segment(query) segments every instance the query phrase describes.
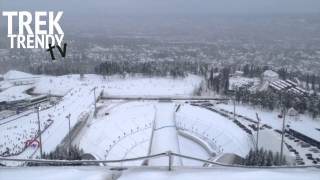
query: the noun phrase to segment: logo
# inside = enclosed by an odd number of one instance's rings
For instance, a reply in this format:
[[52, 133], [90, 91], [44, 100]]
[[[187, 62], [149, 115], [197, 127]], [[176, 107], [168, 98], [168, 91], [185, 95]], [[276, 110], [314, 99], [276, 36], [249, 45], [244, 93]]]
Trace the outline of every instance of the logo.
[[63, 12], [59, 11], [56, 13], [52, 11], [47, 12], [45, 11], [37, 11], [33, 13], [26, 11], [3, 11], [2, 14], [3, 17], [7, 18], [8, 26], [7, 34], [10, 41], [10, 48], [42, 48], [48, 49], [54, 47], [60, 47], [62, 43], [64, 37], [64, 33], [59, 23], [60, 19], [62, 18]]

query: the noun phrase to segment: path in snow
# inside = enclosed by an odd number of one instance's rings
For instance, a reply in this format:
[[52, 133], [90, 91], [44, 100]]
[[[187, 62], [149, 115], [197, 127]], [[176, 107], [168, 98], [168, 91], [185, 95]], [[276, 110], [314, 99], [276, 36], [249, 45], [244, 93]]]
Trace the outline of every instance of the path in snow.
[[[169, 151], [176, 153], [180, 153], [178, 137], [178, 133], [176, 128], [175, 119], [175, 107], [173, 103], [158, 103], [156, 106], [156, 114], [153, 137], [151, 145], [151, 154], [157, 154]], [[164, 166], [168, 165], [168, 159], [167, 157], [163, 157], [161, 158], [153, 159], [149, 161], [149, 165], [160, 166]], [[182, 162], [180, 158], [174, 158], [172, 164], [176, 166], [181, 166]]]

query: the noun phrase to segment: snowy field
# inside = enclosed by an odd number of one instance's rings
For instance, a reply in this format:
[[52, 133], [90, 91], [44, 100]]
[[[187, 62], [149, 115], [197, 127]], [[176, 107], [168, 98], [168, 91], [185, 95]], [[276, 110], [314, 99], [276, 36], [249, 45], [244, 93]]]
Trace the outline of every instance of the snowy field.
[[121, 79], [111, 79], [105, 87], [106, 91], [105, 95], [131, 96], [135, 96], [139, 95], [146, 96], [164, 96], [187, 95], [192, 95], [195, 89], [199, 87], [201, 80], [199, 76], [190, 75], [183, 79], [179, 78], [175, 79], [169, 78], [128, 78], [123, 80]]
[[122, 78], [118, 76], [111, 76], [104, 79], [102, 76], [94, 75], [86, 75], [81, 80], [79, 75], [68, 75], [57, 77], [42, 77], [36, 85], [35, 88], [35, 93], [44, 94], [64, 95], [73, 88], [77, 86], [82, 85], [102, 84], [105, 91], [105, 95], [120, 95], [127, 96], [138, 95], [147, 96], [154, 95], [158, 96], [179, 95], [192, 95], [195, 89], [197, 89], [202, 79], [198, 76], [190, 75], [185, 78], [179, 78], [175, 79], [169, 78], [157, 78], [135, 77]]

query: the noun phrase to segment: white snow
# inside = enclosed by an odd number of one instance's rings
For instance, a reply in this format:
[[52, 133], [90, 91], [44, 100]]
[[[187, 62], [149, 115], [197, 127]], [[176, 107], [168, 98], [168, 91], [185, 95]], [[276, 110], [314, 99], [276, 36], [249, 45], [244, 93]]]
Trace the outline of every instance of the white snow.
[[[180, 152], [177, 129], [175, 125], [175, 107], [173, 103], [160, 103], [156, 105], [156, 114], [153, 137], [151, 145], [151, 155], [157, 154], [169, 151], [171, 151], [179, 154]], [[160, 157], [162, 158], [158, 158], [149, 160], [149, 165], [156, 166], [163, 166], [168, 164], [168, 158], [166, 157]], [[177, 165], [182, 165], [181, 159], [177, 157], [173, 159], [172, 163], [176, 166]]]
[[277, 74], [275, 71], [271, 70], [266, 70], [266, 72], [265, 70], [263, 74], [264, 78], [279, 78], [278, 72]]
[[40, 94], [49, 94], [53, 95], [62, 96], [66, 95], [70, 90], [81, 85], [80, 81], [74, 76], [68, 75], [64, 76], [55, 77], [51, 76], [47, 76], [41, 77], [39, 81], [35, 84], [35, 87], [34, 92]]
[[245, 86], [248, 86], [250, 90], [253, 90], [257, 88], [257, 87], [260, 83], [260, 79], [258, 78], [250, 78], [239, 76], [232, 76], [234, 77], [230, 77], [229, 83], [229, 87], [230, 89], [234, 89]]
[[7, 180], [23, 180], [27, 179], [38, 180], [90, 180], [101, 180], [112, 179], [112, 175], [111, 171], [97, 168], [81, 167], [83, 168], [69, 167], [47, 167], [29, 168], [23, 167], [25, 168], [0, 168], [0, 179]]
[[[180, 153], [184, 155], [195, 157], [202, 159], [209, 159], [210, 157], [210, 156], [204, 148], [197, 143], [187, 138], [182, 136], [178, 136], [179, 140]], [[204, 163], [202, 162], [186, 159], [182, 159], [182, 164], [185, 166], [203, 166]]]
[[[282, 120], [277, 116], [281, 113], [278, 111], [270, 111], [245, 105], [237, 105], [236, 108], [236, 113], [244, 115], [252, 119], [256, 119], [256, 113], [258, 113], [260, 118], [261, 122], [272, 126], [273, 128], [278, 129], [282, 129]], [[317, 131], [316, 128], [320, 128], [320, 120], [318, 119], [311, 119], [313, 118], [307, 115], [299, 115], [299, 120], [296, 120], [296, 118], [287, 116], [287, 121], [286, 123], [290, 125], [290, 128], [294, 129], [304, 134], [317, 140], [319, 140], [320, 138], [320, 131]], [[217, 107], [220, 108], [228, 110], [233, 112], [233, 105], [229, 104], [218, 104]]]
[[9, 88], [13, 86], [13, 84], [8, 81], [0, 81], [0, 91], [2, 91]]
[[193, 106], [187, 104], [183, 104], [179, 110], [176, 115], [177, 125], [187, 130], [192, 133], [196, 136], [199, 136], [211, 141], [215, 144], [217, 154], [224, 153], [233, 153], [243, 157], [246, 156], [249, 151], [253, 146], [251, 138], [247, 133], [238, 127], [230, 120], [218, 114], [202, 108]]
[[151, 96], [161, 96], [172, 95], [170, 96], [179, 95], [192, 95], [195, 89], [199, 87], [201, 81], [200, 77], [192, 75], [188, 75], [187, 77], [182, 79], [180, 78], [175, 79], [169, 78], [146, 78], [140, 77], [136, 78], [118, 79], [112, 79], [107, 81], [105, 89], [105, 95], [115, 95], [132, 96], [136, 95]]
[[[112, 105], [100, 108], [97, 118], [92, 120], [81, 134], [82, 134], [82, 138], [80, 140], [80, 146], [85, 152], [94, 154], [101, 159], [121, 159], [148, 155], [148, 146], [151, 135], [151, 125], [154, 119], [154, 108], [152, 103], [130, 102], [118, 102], [116, 106], [111, 104]], [[132, 162], [136, 165], [141, 165], [141, 162]]]
[[[266, 124], [270, 126], [274, 129], [282, 130], [282, 120], [277, 116], [281, 113], [277, 111], [272, 111], [262, 110], [262, 109], [240, 104], [236, 106], [236, 114], [240, 114], [250, 118], [254, 120], [256, 119], [256, 113], [258, 113], [262, 124]], [[291, 129], [293, 129], [310, 137], [316, 140], [320, 140], [320, 132], [315, 128], [320, 128], [320, 123], [319, 119], [313, 119], [307, 115], [299, 115], [298, 119], [295, 117], [286, 116], [286, 125], [289, 125]], [[265, 131], [260, 134], [260, 140], [259, 144], [267, 149], [271, 149], [275, 152], [280, 152], [280, 142], [281, 135], [273, 131]], [[285, 137], [284, 142], [292, 146], [299, 154], [306, 164], [313, 164], [312, 160], [307, 159], [306, 155], [307, 153], [312, 154], [314, 158], [320, 158], [319, 153], [315, 153], [309, 150], [313, 148], [317, 149], [316, 147], [312, 147], [308, 148], [303, 147], [299, 140], [296, 142], [297, 139], [293, 138]], [[217, 104], [216, 107], [227, 110], [233, 112], [233, 105], [229, 104]], [[285, 145], [284, 151], [289, 160], [295, 154], [289, 153]], [[267, 140], [272, 139], [272, 142]]]
[[21, 86], [14, 86], [7, 89], [1, 92], [0, 93], [0, 102], [3, 101], [8, 101], [6, 102], [13, 101], [26, 100], [31, 97], [31, 96], [25, 93], [25, 91], [33, 87], [34, 86], [28, 85], [25, 85]]
[[[185, 95], [191, 95], [196, 87], [200, 84], [201, 78], [197, 76], [190, 75], [183, 79], [159, 78], [133, 77], [124, 79], [117, 76], [108, 77], [105, 81], [102, 76], [89, 74], [80, 79], [80, 75], [52, 76], [48, 76], [40, 75], [35, 84], [26, 86], [13, 86], [6, 90], [0, 93], [0, 100], [17, 100], [28, 99], [30, 96], [24, 93], [25, 90], [34, 87], [34, 93], [63, 96], [62, 100], [56, 105], [48, 109], [42, 110], [40, 113], [41, 128], [43, 130], [50, 118], [53, 122], [50, 127], [42, 134], [43, 146], [44, 152], [52, 151], [61, 142], [68, 132], [68, 121], [66, 117], [70, 112], [71, 115], [71, 128], [80, 120], [83, 113], [93, 113], [93, 87], [97, 87], [96, 94], [97, 97], [103, 89], [106, 94], [116, 95], [131, 92], [137, 95], [153, 94], [170, 95], [178, 94]], [[19, 150], [21, 150], [26, 140], [33, 139], [37, 133], [37, 126], [36, 128], [37, 117], [35, 111], [30, 111], [27, 113], [24, 112], [20, 115], [16, 115], [3, 120], [2, 122], [9, 122], [4, 126], [0, 126], [1, 136], [9, 136], [6, 138], [0, 138], [1, 145], [8, 141]], [[133, 142], [130, 147], [132, 151], [125, 150], [121, 156], [124, 157], [132, 157], [139, 146], [136, 144], [141, 144], [141, 146], [146, 146], [146, 142], [149, 137], [144, 134], [151, 134], [147, 131], [141, 134], [139, 129], [139, 133], [136, 133], [138, 140]], [[6, 74], [7, 78], [30, 78], [35, 76], [15, 71], [11, 71]], [[28, 148], [17, 157], [28, 158], [34, 155], [38, 155], [38, 149], [32, 149]], [[149, 120], [144, 112], [148, 109], [143, 107], [136, 113], [140, 112], [139, 118], [149, 126]], [[131, 126], [135, 127], [143, 128], [145, 124], [132, 125], [128, 124], [124, 129], [117, 134], [117, 137], [123, 135], [120, 133], [130, 132]], [[119, 111], [119, 116], [115, 119], [122, 119], [126, 118], [127, 113]], [[98, 158], [104, 158], [104, 153], [97, 153]], [[110, 134], [115, 135], [114, 130], [111, 125]], [[145, 155], [145, 148], [141, 148], [142, 155]], [[111, 150], [117, 152], [120, 145]], [[152, 109], [149, 113], [153, 117], [154, 113]], [[121, 143], [127, 143], [128, 139], [124, 139]], [[117, 155], [111, 158], [116, 158], [120, 156]], [[9, 81], [3, 81], [2, 84]], [[0, 149], [2, 152], [6, 149]], [[104, 152], [106, 149], [101, 148]]]
[[37, 78], [38, 76], [23, 72], [14, 70], [10, 70], [12, 71], [9, 71], [5, 74], [3, 75], [4, 79], [5, 80], [9, 80], [22, 79]]
[[[203, 108], [197, 107], [182, 103], [178, 112], [174, 113], [177, 102], [139, 101], [122, 101], [100, 100], [98, 104], [97, 118], [93, 118], [94, 100], [92, 88], [96, 87], [96, 97], [103, 91], [105, 96], [187, 96], [192, 96], [202, 80], [199, 76], [190, 75], [183, 79], [135, 77], [122, 78], [117, 76], [108, 77], [104, 79], [97, 75], [85, 75], [82, 80], [79, 75], [56, 76], [39, 76], [36, 83], [32, 85], [16, 86], [7, 81], [1, 82], [5, 90], [0, 93], [0, 100], [19, 100], [31, 98], [24, 91], [29, 88], [35, 87], [35, 93], [63, 96], [62, 100], [56, 105], [48, 109], [43, 109], [40, 113], [41, 129], [48, 128], [42, 135], [43, 147], [44, 152], [52, 151], [59, 145], [68, 132], [68, 120], [66, 116], [70, 113], [71, 127], [75, 126], [85, 115], [89, 116], [88, 124], [80, 131], [79, 136], [73, 141], [73, 145], [79, 145], [86, 153], [90, 153], [98, 159], [105, 159], [109, 160], [131, 158], [150, 154], [162, 153], [169, 150], [206, 159], [211, 158], [204, 148], [190, 138], [178, 136], [178, 131], [182, 129], [197, 138], [203, 141], [218, 155], [225, 153], [233, 153], [243, 157], [254, 147], [253, 141], [254, 137], [248, 134], [236, 125], [230, 118], [224, 117], [216, 113]], [[9, 122], [0, 126], [0, 152], [6, 151], [5, 147], [10, 147], [15, 153], [24, 148], [25, 141], [34, 138], [37, 132], [37, 117], [35, 111], [27, 111], [0, 121], [0, 123]], [[276, 116], [280, 113], [276, 111], [265, 111], [242, 105], [238, 105], [236, 109], [237, 113], [255, 119], [255, 112], [259, 113], [262, 123], [269, 124], [274, 128], [280, 129], [282, 121]], [[315, 139], [320, 139], [319, 131], [314, 128], [320, 128], [319, 122], [305, 115], [300, 115], [300, 121], [288, 120], [290, 127]], [[27, 148], [23, 153], [14, 157], [25, 158], [36, 157], [39, 153], [39, 149]], [[175, 158], [174, 165], [203, 165], [201, 163]], [[15, 78], [34, 77], [17, 72], [11, 72], [6, 76]], [[167, 157], [162, 160], [152, 160], [150, 165], [168, 165]], [[120, 163], [111, 165], [141, 166], [143, 161]], [[216, 107], [233, 111], [233, 105], [218, 104]], [[156, 122], [155, 126], [157, 130], [152, 140], [152, 147], [150, 144], [153, 122]], [[230, 83], [249, 83], [242, 79], [233, 79]], [[264, 146], [279, 146], [270, 144]], [[257, 84], [258, 80], [252, 83]]]
[[168, 180], [166, 179], [175, 180], [195, 180], [199, 179], [206, 180], [206, 179], [211, 180], [213, 179], [218, 180], [255, 180], [259, 179], [260, 180], [281, 180], [285, 179], [296, 180], [318, 180], [320, 176], [320, 171], [314, 168], [306, 169], [252, 169], [230, 168], [218, 168], [220, 167], [206, 169], [192, 168], [185, 168], [178, 168], [171, 172], [159, 169], [152, 169], [148, 170], [142, 169], [136, 169], [125, 171], [119, 179], [120, 180], [146, 179], [159, 180]]
[[[281, 141], [281, 137], [272, 130], [267, 129], [265, 130], [260, 130], [259, 133], [259, 148], [262, 148], [266, 150], [270, 150], [275, 153], [278, 152], [280, 153]], [[286, 157], [286, 161], [290, 163], [294, 163], [295, 155], [292, 153], [285, 147], [283, 149], [283, 152]]]
[[44, 179], [49, 180], [109, 180], [117, 179], [122, 180], [136, 180], [140, 179], [165, 180], [169, 179], [174, 180], [196, 180], [200, 179], [205, 180], [210, 180], [214, 179], [219, 180], [257, 180], [255, 179], [264, 180], [282, 180], [286, 179], [295, 180], [318, 180], [320, 176], [320, 171], [315, 168], [289, 169], [256, 169], [228, 168], [224, 167], [202, 168], [191, 168], [186, 167], [180, 168], [176, 168], [172, 171], [167, 171], [166, 167], [162, 168], [130, 168], [122, 172], [112, 171], [107, 167], [31, 167], [27, 168], [0, 168], [0, 179], [11, 180], [23, 180], [27, 179], [40, 180]]

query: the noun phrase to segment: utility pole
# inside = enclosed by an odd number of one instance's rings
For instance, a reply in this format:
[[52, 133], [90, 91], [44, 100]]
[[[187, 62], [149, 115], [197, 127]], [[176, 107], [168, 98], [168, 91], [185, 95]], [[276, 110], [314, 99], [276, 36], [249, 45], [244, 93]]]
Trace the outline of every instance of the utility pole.
[[70, 120], [71, 114], [69, 113], [66, 117], [68, 120], [68, 126], [69, 130], [68, 135], [69, 142], [68, 151], [69, 156], [71, 156], [71, 136], [70, 131], [71, 133], [71, 127]]
[[236, 92], [235, 90], [234, 96], [234, 100], [232, 101], [234, 101], [233, 106], [234, 104], [233, 113], [233, 119], [236, 120], [235, 116], [236, 108]]
[[98, 87], [94, 87], [93, 89], [94, 95], [94, 117], [96, 117], [96, 88]]
[[39, 115], [41, 108], [39, 105], [38, 107], [36, 107], [37, 112], [38, 126], [38, 134], [39, 138], [40, 150], [40, 157], [42, 160], [42, 153], [43, 155], [42, 150], [42, 144], [41, 131], [40, 116]]
[[256, 113], [257, 120], [258, 122], [257, 123], [257, 127], [256, 142], [256, 149], [258, 152], [259, 148], [259, 137], [260, 123], [260, 119], [258, 115], [258, 113]]
[[283, 150], [284, 142], [285, 128], [285, 118], [286, 114], [285, 109], [284, 107], [282, 111], [283, 117], [282, 132], [281, 145], [280, 158], [279, 162], [280, 160], [279, 164], [281, 164], [283, 159]]

